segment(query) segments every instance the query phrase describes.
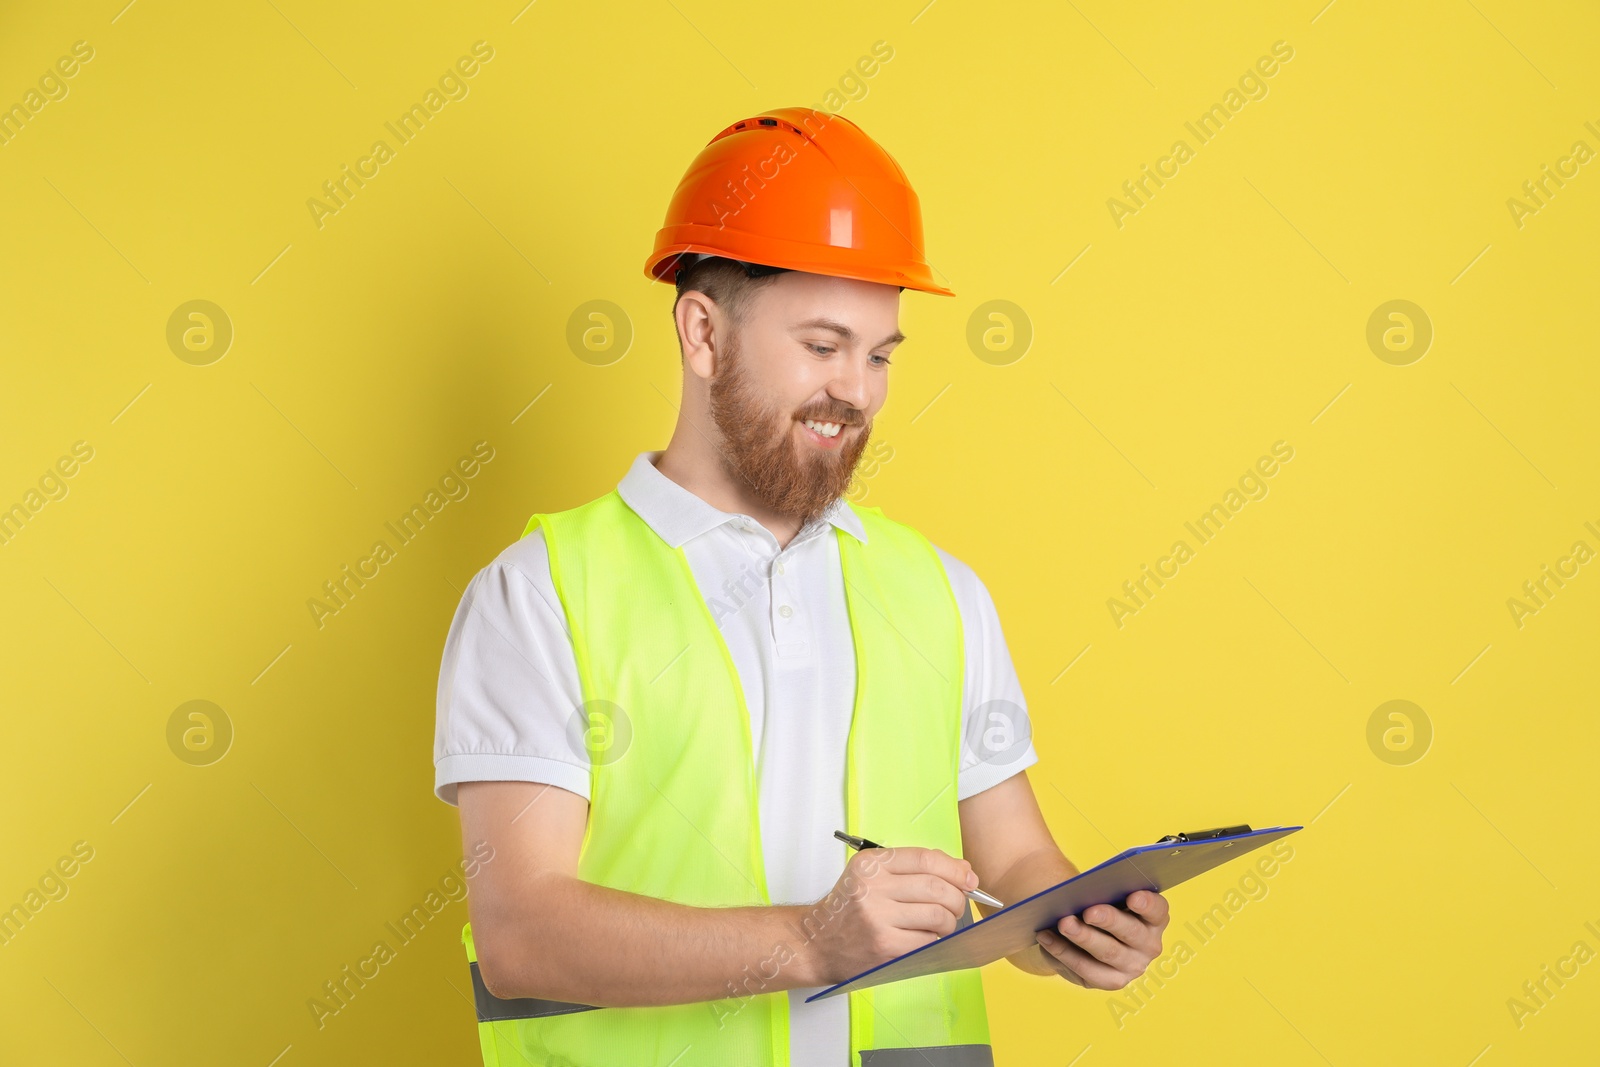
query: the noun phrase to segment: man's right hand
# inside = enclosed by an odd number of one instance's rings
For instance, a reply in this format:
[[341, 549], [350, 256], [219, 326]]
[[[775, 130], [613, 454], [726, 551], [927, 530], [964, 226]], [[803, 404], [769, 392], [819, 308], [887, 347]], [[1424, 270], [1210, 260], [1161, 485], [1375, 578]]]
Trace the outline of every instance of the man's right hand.
[[589, 812], [586, 798], [556, 786], [514, 781], [480, 781], [458, 784], [463, 843], [493, 847], [493, 861], [480, 864], [466, 897], [481, 977], [490, 994], [506, 999], [529, 997], [605, 1007], [658, 1006], [724, 1000], [731, 996], [835, 983], [952, 932], [967, 903], [962, 891], [972, 865], [934, 848], [870, 849], [853, 855], [831, 894], [820, 903], [698, 908], [587, 882], [576, 876]]
[[938, 849], [903, 847], [863, 850], [853, 854], [831, 893], [804, 915], [803, 933], [810, 940], [803, 953], [809, 957], [818, 984], [832, 985], [927, 944], [954, 931], [969, 907], [963, 890], [978, 887], [978, 880], [970, 863]]

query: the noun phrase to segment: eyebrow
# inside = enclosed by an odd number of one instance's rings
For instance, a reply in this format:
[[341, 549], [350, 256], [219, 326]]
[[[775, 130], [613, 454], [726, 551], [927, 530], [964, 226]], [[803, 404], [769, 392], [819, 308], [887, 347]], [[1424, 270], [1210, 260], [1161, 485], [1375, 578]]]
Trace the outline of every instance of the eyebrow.
[[[846, 324], [824, 317], [819, 317], [795, 324], [792, 328], [796, 330], [811, 329], [823, 329], [834, 333], [849, 343], [858, 340], [857, 334]], [[872, 347], [880, 347], [887, 344], [902, 342], [907, 338], [901, 331], [897, 330]]]

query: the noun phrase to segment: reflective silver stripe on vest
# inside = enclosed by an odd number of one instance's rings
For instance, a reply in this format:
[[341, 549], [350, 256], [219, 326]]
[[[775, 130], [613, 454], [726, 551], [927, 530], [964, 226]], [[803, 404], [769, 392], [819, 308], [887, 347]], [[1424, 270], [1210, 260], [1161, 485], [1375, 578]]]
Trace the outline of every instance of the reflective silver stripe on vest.
[[995, 1067], [991, 1045], [967, 1044], [889, 1049], [862, 1049], [860, 1055], [861, 1067]]
[[478, 962], [469, 963], [474, 992], [476, 1013], [479, 1023], [534, 1018], [597, 1010], [596, 1006], [532, 998], [502, 999], [495, 996], [488, 990], [482, 979]]

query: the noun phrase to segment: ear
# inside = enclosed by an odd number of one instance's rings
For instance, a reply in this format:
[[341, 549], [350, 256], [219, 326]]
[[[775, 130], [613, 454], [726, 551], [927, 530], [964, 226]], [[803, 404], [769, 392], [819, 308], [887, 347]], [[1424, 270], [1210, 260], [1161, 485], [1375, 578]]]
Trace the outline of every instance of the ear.
[[724, 327], [722, 311], [709, 296], [699, 290], [687, 290], [678, 299], [674, 314], [684, 366], [703, 379], [710, 379], [716, 372], [716, 360]]

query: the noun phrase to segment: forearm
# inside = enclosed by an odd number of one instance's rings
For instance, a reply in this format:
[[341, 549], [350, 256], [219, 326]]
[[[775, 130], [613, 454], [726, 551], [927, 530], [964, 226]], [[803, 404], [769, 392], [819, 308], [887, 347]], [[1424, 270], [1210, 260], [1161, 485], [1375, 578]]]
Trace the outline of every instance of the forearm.
[[[983, 888], [1007, 903], [1015, 903], [1068, 879], [1080, 873], [1054, 845], [1028, 854], [1017, 861], [997, 881], [984, 883]], [[1047, 955], [1041, 946], [1035, 944], [1006, 958], [1014, 965], [1029, 974], [1055, 975], [1060, 972], [1047, 961]]]
[[693, 907], [601, 886], [554, 873], [542, 875], [521, 894], [519, 904], [483, 917], [484, 925], [473, 923], [484, 983], [500, 998], [532, 997], [600, 1006], [654, 1006], [719, 1000], [818, 984], [819, 964], [803, 933], [802, 919], [814, 910], [806, 905], [707, 908]]

